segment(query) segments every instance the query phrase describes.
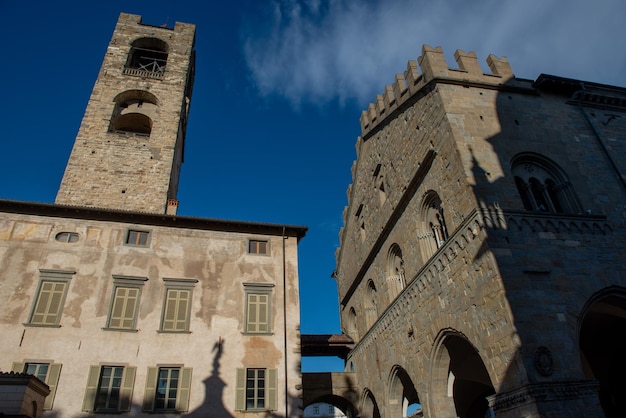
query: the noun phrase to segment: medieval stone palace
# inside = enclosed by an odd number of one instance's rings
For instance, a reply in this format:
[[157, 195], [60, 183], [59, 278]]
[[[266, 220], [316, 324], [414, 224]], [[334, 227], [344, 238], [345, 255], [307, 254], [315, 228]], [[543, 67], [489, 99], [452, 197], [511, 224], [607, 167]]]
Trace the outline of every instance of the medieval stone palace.
[[411, 410], [426, 417], [626, 417], [625, 391], [626, 349], [626, 89], [543, 74], [533, 81], [516, 79], [506, 58], [486, 57], [491, 74], [483, 74], [475, 54], [456, 50], [456, 68], [449, 68], [441, 49], [424, 46], [417, 62], [412, 61], [361, 115], [362, 134], [356, 142], [357, 158], [354, 162], [334, 276], [338, 282], [342, 329], [354, 342], [343, 346], [350, 386], [326, 396], [358, 395], [346, 404], [362, 417], [401, 417]]
[[[0, 200], [0, 336], [0, 415], [20, 417], [200, 417], [233, 418], [304, 417], [401, 418], [626, 417], [626, 292], [626, 88], [542, 74], [535, 80], [517, 79], [506, 58], [486, 57], [490, 73], [483, 73], [474, 52], [455, 51], [456, 68], [450, 68], [441, 49], [427, 46], [361, 115], [361, 126], [333, 276], [338, 286], [342, 331], [340, 335], [300, 335], [298, 244], [307, 227], [177, 216], [177, 192], [195, 71], [195, 25], [178, 22], [171, 28], [143, 24], [140, 16], [122, 13], [113, 32], [54, 204]], [[301, 356], [337, 355], [345, 360], [344, 373], [300, 373]]]

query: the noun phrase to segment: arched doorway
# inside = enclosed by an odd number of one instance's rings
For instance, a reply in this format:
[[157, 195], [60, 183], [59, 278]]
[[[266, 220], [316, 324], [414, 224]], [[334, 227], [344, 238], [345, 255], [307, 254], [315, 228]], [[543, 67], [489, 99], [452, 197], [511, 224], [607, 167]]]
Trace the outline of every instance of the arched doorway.
[[421, 413], [421, 403], [413, 382], [407, 372], [402, 367], [395, 365], [390, 374], [388, 400], [387, 404], [388, 416], [394, 418], [407, 417], [409, 411], [413, 412], [419, 410]]
[[430, 406], [431, 416], [440, 417], [477, 418], [484, 418], [489, 410], [487, 396], [494, 395], [495, 391], [481, 357], [475, 347], [460, 333], [450, 330], [440, 333], [437, 340], [432, 368], [432, 402]]
[[580, 353], [583, 371], [588, 379], [593, 379], [599, 381], [599, 396], [602, 407], [607, 418], [620, 417], [626, 416], [626, 405], [622, 397], [626, 394], [626, 342], [626, 289], [614, 287], [601, 292], [591, 299], [581, 317], [579, 337]]

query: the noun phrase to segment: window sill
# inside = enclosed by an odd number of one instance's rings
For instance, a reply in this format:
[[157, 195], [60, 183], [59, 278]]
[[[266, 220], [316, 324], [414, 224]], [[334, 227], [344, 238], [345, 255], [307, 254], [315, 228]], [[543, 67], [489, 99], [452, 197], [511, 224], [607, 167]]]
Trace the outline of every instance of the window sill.
[[62, 325], [58, 324], [51, 325], [43, 324], [24, 323], [22, 324], [27, 327], [48, 328], [61, 328], [61, 326]]
[[112, 331], [125, 332], [136, 333], [140, 331], [137, 329], [126, 329], [118, 328], [102, 327], [104, 328], [100, 328], [104, 331]]
[[187, 331], [171, 331], [161, 330], [157, 330], [157, 333], [162, 334], [191, 334], [191, 331], [185, 330]]
[[272, 336], [275, 334], [272, 332], [244, 332], [246, 331], [242, 332], [242, 335], [249, 336]]

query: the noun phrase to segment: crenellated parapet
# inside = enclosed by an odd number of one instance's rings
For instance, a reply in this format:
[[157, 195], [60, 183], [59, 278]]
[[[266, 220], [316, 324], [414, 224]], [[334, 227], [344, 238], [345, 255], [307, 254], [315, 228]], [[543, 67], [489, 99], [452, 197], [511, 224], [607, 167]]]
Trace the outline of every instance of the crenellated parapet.
[[459, 49], [454, 55], [458, 68], [449, 68], [446, 61], [441, 47], [433, 48], [425, 44], [422, 48], [422, 54], [417, 61], [412, 60], [408, 62], [406, 71], [401, 74], [396, 74], [393, 85], [387, 85], [383, 93], [376, 96], [375, 102], [369, 104], [368, 108], [363, 111], [360, 120], [363, 137], [372, 130], [382, 121], [387, 118], [390, 114], [432, 81], [436, 80], [444, 82], [467, 83], [473, 83], [496, 86], [501, 85], [515, 77], [506, 56], [499, 58], [494, 55], [489, 55], [486, 61], [492, 73], [484, 73], [479, 64], [475, 52], [467, 53]]

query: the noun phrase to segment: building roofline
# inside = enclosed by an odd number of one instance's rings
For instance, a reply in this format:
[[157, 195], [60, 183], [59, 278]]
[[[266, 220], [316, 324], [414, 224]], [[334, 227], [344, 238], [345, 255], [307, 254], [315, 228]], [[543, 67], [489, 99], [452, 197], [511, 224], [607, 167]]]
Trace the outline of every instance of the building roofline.
[[48, 216], [89, 220], [119, 222], [188, 229], [212, 230], [226, 232], [242, 232], [275, 235], [281, 235], [297, 237], [298, 241], [306, 235], [308, 227], [302, 226], [216, 219], [126, 211], [100, 208], [84, 207], [35, 202], [31, 202], [0, 199], [0, 212], [4, 212], [28, 215]]
[[583, 87], [611, 91], [621, 94], [626, 94], [626, 88], [623, 87], [580, 80], [547, 74], [541, 73], [533, 83], [533, 87], [536, 89], [562, 93], [566, 95], [570, 95], [583, 89]]

